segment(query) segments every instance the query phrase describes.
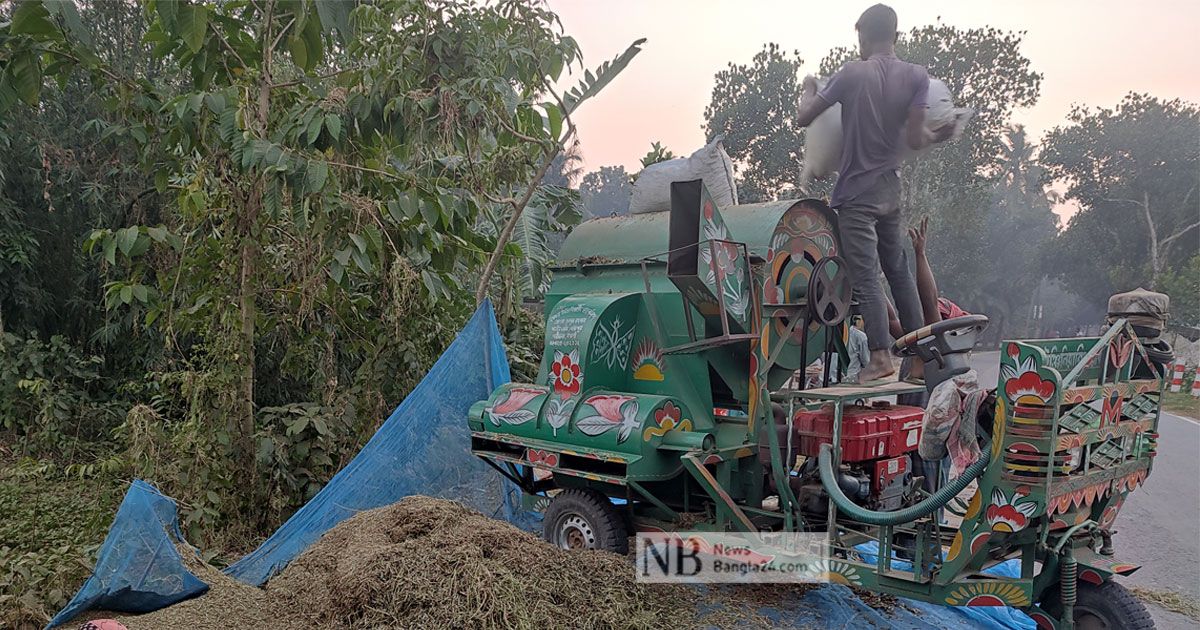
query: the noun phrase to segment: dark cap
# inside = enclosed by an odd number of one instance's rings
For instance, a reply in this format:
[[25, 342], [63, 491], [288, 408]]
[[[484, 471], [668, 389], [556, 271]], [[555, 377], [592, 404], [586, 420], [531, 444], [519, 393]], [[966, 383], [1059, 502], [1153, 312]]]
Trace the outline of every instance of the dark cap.
[[896, 37], [898, 26], [898, 20], [896, 12], [889, 6], [882, 4], [875, 4], [864, 11], [856, 23], [855, 28], [868, 42], [890, 42]]

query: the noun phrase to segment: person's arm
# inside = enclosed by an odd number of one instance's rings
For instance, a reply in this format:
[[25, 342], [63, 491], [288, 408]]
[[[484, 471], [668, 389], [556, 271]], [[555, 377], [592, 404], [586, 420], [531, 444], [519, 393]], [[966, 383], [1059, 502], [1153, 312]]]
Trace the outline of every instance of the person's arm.
[[816, 80], [812, 77], [806, 77], [802, 86], [802, 98], [795, 122], [799, 127], [806, 127], [810, 124], [822, 113], [834, 104], [839, 102], [850, 80], [847, 76], [847, 67], [843, 67], [830, 78], [824, 87], [818, 91]]
[[887, 310], [889, 332], [894, 339], [898, 339], [905, 334], [902, 326], [898, 318], [895, 308], [889, 300], [884, 299]]
[[910, 102], [907, 120], [905, 127], [905, 136], [908, 147], [915, 151], [919, 150], [929, 145], [947, 140], [953, 135], [954, 127], [953, 122], [929, 133], [925, 128], [925, 118], [926, 114], [929, 80], [927, 75], [923, 75], [918, 79], [919, 83], [914, 90], [914, 95]]
[[826, 102], [821, 96], [816, 96], [801, 103], [799, 111], [796, 118], [796, 124], [800, 127], [806, 127], [810, 124], [822, 113], [830, 107], [832, 103]]
[[935, 279], [926, 255], [926, 242], [928, 223], [928, 216], [923, 217], [917, 228], [909, 228], [909, 235], [912, 242], [916, 261], [916, 283], [925, 322], [928, 325], [941, 321], [938, 305], [938, 291]]

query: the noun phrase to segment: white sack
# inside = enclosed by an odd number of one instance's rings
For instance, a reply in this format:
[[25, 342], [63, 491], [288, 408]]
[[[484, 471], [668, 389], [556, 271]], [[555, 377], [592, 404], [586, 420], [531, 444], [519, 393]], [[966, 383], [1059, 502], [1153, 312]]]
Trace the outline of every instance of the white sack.
[[732, 161], [723, 148], [722, 137], [718, 137], [686, 158], [679, 158], [650, 165], [642, 170], [634, 183], [630, 205], [630, 213], [637, 214], [670, 210], [670, 183], [701, 179], [719, 208], [724, 208], [738, 204]]
[[[840, 162], [842, 145], [841, 104], [834, 104], [817, 117], [806, 130], [804, 162], [801, 172], [799, 185], [800, 191], [807, 191], [813, 179], [826, 177], [836, 171]], [[957, 108], [953, 106], [953, 97], [943, 81], [931, 77], [928, 93], [926, 115], [924, 125], [927, 131], [939, 129], [950, 123], [954, 123], [954, 132], [949, 140], [957, 140], [975, 111], [970, 108]], [[801, 105], [816, 96], [817, 92], [825, 86], [827, 79], [818, 79], [810, 75], [804, 79]], [[906, 139], [900, 141], [902, 162], [932, 149], [934, 145], [927, 146], [916, 152], [909, 148]]]

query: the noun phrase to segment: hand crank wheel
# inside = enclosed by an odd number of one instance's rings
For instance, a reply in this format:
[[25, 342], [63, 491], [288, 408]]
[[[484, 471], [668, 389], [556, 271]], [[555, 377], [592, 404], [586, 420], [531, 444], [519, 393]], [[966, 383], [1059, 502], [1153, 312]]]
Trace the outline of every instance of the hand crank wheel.
[[852, 287], [844, 261], [839, 256], [829, 256], [821, 259], [814, 266], [808, 283], [807, 298], [812, 320], [826, 326], [839, 325], [850, 315]]

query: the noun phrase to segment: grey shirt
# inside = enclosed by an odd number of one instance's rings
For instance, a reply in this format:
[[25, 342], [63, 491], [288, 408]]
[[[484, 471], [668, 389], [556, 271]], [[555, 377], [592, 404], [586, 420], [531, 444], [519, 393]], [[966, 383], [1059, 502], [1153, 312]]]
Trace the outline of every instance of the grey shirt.
[[846, 382], [857, 382], [859, 373], [869, 361], [870, 350], [866, 333], [852, 325], [849, 330], [849, 335], [847, 346], [849, 360], [846, 375]]
[[875, 54], [865, 61], [850, 61], [836, 73], [817, 95], [829, 104], [841, 103], [843, 142], [839, 176], [831, 197], [831, 206], [838, 208], [871, 188], [881, 174], [898, 168], [904, 140], [903, 133], [909, 110], [913, 107], [926, 107], [929, 79], [925, 67], [899, 60], [892, 54]]

